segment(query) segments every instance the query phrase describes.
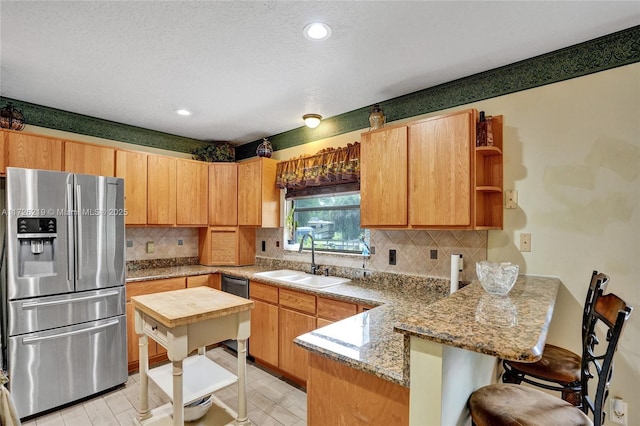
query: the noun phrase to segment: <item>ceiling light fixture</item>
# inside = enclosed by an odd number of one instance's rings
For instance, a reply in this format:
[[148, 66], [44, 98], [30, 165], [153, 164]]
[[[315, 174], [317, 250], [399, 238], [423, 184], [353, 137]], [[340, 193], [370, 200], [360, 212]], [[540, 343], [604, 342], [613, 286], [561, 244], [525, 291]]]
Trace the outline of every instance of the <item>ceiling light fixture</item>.
[[302, 116], [306, 126], [310, 128], [314, 128], [318, 127], [322, 118], [322, 116], [318, 114], [306, 114]]
[[322, 41], [327, 39], [331, 36], [332, 32], [331, 27], [324, 23], [310, 23], [305, 26], [303, 30], [303, 34], [307, 39], [317, 41]]
[[188, 116], [192, 115], [192, 112], [188, 110], [184, 109], [177, 109], [176, 108], [175, 113], [182, 116]]

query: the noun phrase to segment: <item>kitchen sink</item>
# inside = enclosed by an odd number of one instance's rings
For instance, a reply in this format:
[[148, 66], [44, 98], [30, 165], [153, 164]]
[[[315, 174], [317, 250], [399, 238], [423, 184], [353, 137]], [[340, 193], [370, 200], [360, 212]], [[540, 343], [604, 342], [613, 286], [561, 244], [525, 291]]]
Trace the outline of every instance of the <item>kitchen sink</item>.
[[262, 272], [254, 274], [255, 276], [267, 278], [284, 283], [297, 285], [310, 288], [325, 288], [350, 282], [351, 280], [346, 278], [320, 275], [312, 275], [298, 271], [283, 269], [285, 270], [278, 270]]

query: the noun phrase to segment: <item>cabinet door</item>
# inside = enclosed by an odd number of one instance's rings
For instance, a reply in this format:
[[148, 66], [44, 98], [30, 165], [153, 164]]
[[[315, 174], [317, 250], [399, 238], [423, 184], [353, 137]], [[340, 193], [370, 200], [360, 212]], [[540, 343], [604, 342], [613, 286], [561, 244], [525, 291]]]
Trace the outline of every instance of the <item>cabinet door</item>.
[[116, 150], [116, 176], [125, 179], [125, 207], [127, 211], [125, 218], [125, 224], [130, 225], [143, 225], [147, 223], [147, 154], [138, 152]]
[[7, 147], [7, 143], [8, 137], [9, 132], [1, 130], [0, 131], [0, 174], [4, 175], [6, 172], [6, 157], [5, 152]]
[[280, 308], [279, 313], [279, 328], [280, 332], [279, 341], [279, 365], [280, 369], [294, 377], [306, 381], [308, 377], [308, 351], [299, 347], [294, 344], [294, 339], [298, 336], [316, 329], [316, 317], [305, 314], [296, 312], [286, 309]]
[[147, 224], [157, 224], [172, 225], [176, 223], [176, 159], [169, 157], [149, 155], [148, 160], [147, 180], [148, 184], [147, 191]]
[[251, 313], [251, 321], [250, 354], [256, 358], [265, 362], [273, 366], [278, 367], [278, 348], [279, 344], [278, 337], [278, 329], [279, 325], [278, 318], [278, 306], [258, 300], [252, 299], [255, 304], [254, 308]]
[[208, 186], [209, 196], [209, 225], [232, 226], [237, 225], [238, 219], [237, 215], [238, 209], [238, 171], [237, 164], [233, 163], [218, 163], [209, 165], [209, 182]]
[[238, 203], [237, 207], [238, 225], [261, 226], [261, 205], [262, 201], [261, 182], [261, 163], [258, 161], [251, 161], [238, 164]]
[[6, 146], [7, 166], [14, 167], [62, 171], [62, 163], [63, 141], [46, 137], [35, 136], [30, 134], [8, 133]]
[[274, 228], [279, 227], [280, 191], [275, 185], [275, 177], [277, 161], [266, 158], [259, 158], [238, 164], [238, 225], [256, 226]]
[[114, 177], [115, 167], [115, 149], [101, 146], [66, 141], [64, 145], [64, 170], [69, 172], [93, 175], [106, 176]]
[[176, 159], [176, 179], [177, 185], [176, 198], [177, 202], [176, 211], [176, 220], [178, 225], [191, 225], [206, 226], [208, 219], [208, 171], [209, 167], [207, 163], [188, 160]]
[[474, 124], [472, 110], [467, 110], [462, 112], [423, 121], [409, 126], [409, 223], [414, 226], [471, 226], [471, 141]]
[[361, 145], [361, 186], [360, 190], [361, 200], [361, 214], [360, 218], [362, 227], [389, 226], [407, 226], [407, 127], [395, 127], [362, 134]]

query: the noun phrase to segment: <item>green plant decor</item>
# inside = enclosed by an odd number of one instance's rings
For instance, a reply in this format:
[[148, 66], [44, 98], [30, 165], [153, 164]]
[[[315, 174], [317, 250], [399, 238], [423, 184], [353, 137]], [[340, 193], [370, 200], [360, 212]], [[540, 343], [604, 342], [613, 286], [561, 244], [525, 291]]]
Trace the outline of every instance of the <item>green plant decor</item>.
[[225, 142], [226, 143], [213, 143], [207, 146], [196, 148], [191, 151], [194, 160], [209, 162], [235, 162], [235, 149], [230, 144]]

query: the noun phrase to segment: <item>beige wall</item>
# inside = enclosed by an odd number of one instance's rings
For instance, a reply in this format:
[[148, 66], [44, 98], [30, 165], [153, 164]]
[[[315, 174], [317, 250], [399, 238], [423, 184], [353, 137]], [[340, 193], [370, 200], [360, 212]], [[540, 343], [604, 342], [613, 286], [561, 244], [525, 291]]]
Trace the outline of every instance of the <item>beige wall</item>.
[[[559, 276], [564, 284], [560, 291], [548, 337], [549, 342], [566, 346], [579, 353], [581, 312], [591, 271], [595, 269], [611, 275], [610, 289], [636, 308], [627, 325], [616, 356], [616, 366], [610, 395], [623, 397], [629, 404], [629, 425], [640, 425], [640, 394], [636, 390], [640, 377], [640, 242], [640, 63], [468, 105], [493, 115], [504, 114], [505, 149], [504, 188], [518, 190], [519, 208], [504, 211], [504, 231], [488, 231], [488, 260], [518, 262], [522, 273]], [[276, 159], [285, 159], [304, 154], [310, 154], [328, 146], [343, 146], [360, 138], [360, 131], [273, 153]], [[517, 248], [520, 232], [532, 235], [532, 252], [522, 254]], [[474, 265], [466, 261], [465, 275]]]

